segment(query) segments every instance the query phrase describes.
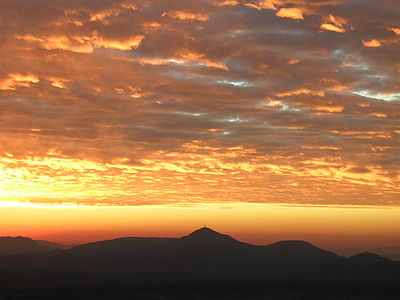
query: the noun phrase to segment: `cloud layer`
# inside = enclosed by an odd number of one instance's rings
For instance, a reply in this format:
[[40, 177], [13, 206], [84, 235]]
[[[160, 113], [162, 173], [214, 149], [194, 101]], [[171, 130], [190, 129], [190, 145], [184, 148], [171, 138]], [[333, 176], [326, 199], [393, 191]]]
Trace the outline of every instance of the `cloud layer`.
[[16, 200], [37, 202], [127, 205], [148, 204], [182, 204], [214, 202], [249, 202], [318, 205], [365, 205], [400, 206], [400, 85], [399, 81], [400, 7], [396, 0], [321, 0], [317, 1], [299, 0], [228, 1], [218, 0], [183, 1], [75, 0], [2, 0], [0, 4], [0, 181], [1, 200]]

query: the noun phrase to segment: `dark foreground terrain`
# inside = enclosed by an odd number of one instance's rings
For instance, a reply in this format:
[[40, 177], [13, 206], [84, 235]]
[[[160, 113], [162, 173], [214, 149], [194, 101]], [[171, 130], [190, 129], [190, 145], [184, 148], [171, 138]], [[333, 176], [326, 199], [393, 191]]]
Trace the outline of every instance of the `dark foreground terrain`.
[[52, 271], [33, 271], [31, 272], [14, 272], [0, 276], [0, 299], [268, 299], [272, 300], [295, 299], [315, 299], [328, 300], [349, 299], [370, 300], [391, 299], [396, 300], [400, 299], [400, 287], [398, 283], [377, 282], [298, 280], [291, 279], [269, 280], [231, 280], [227, 281], [207, 279], [177, 279], [169, 280], [165, 278], [157, 280], [151, 279], [147, 280], [126, 276], [115, 276], [93, 275]]
[[[203, 228], [179, 239], [143, 238], [124, 238], [81, 245], [68, 249], [60, 249], [39, 251], [35, 248], [31, 253], [24, 253], [14, 246], [22, 240], [7, 239], [8, 249], [17, 250], [16, 254], [0, 256], [0, 299], [256, 299], [326, 299], [333, 300], [358, 299], [362, 300], [377, 299], [400, 299], [400, 263], [371, 253], [362, 253], [346, 258], [303, 241], [284, 241], [265, 246], [256, 246], [240, 242], [230, 237], [207, 228]], [[32, 242], [24, 239], [24, 244]]]

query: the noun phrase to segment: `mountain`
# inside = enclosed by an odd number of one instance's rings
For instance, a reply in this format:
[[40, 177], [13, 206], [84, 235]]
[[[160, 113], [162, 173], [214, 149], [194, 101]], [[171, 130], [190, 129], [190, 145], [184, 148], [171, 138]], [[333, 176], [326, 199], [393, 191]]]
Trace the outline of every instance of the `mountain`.
[[34, 253], [47, 252], [56, 249], [66, 249], [69, 247], [60, 244], [44, 241], [39, 241], [30, 239], [32, 238], [22, 237], [0, 237], [0, 256], [5, 255], [9, 255], [25, 253]]
[[[347, 259], [332, 252], [321, 249], [305, 241], [283, 241], [264, 246], [257, 246], [241, 242], [229, 236], [205, 227], [179, 238], [156, 238], [128, 237], [85, 244], [66, 249], [58, 249], [0, 256], [0, 299], [11, 299], [201, 299], [324, 299], [328, 300], [345, 299], [355, 299], [372, 300], [380, 299], [397, 300], [400, 292], [400, 264], [371, 253], [361, 253]], [[41, 244], [29, 239], [16, 239], [27, 246]]]
[[43, 250], [41, 246], [40, 246], [31, 239], [30, 238], [20, 237], [0, 237], [0, 255], [6, 255], [24, 253], [35, 252], [39, 252]]
[[224, 246], [231, 245], [236, 245], [240, 244], [244, 245], [244, 243], [240, 242], [229, 236], [224, 234], [219, 233], [209, 228], [205, 227], [199, 229], [194, 231], [188, 235], [181, 238], [182, 241], [189, 243], [202, 243], [204, 246], [209, 245], [226, 245]]
[[343, 256], [348, 257], [364, 252], [368, 252], [380, 255], [381, 256], [388, 258], [394, 261], [400, 261], [400, 247], [383, 247], [381, 248], [357, 248], [339, 249], [335, 251], [337, 253]]
[[274, 243], [265, 247], [268, 254], [272, 256], [293, 262], [302, 262], [311, 261], [318, 262], [342, 260], [342, 258], [334, 253], [329, 251], [323, 250], [315, 246], [308, 242], [302, 241], [282, 241], [280, 242]]
[[305, 241], [284, 241], [265, 246], [257, 246], [241, 242], [227, 235], [219, 233], [209, 228], [204, 227], [180, 238], [146, 238], [130, 237], [85, 244], [68, 249], [42, 253], [23, 254], [0, 257], [0, 270], [26, 270], [45, 269], [102, 274], [122, 274], [140, 276], [159, 276], [166, 278], [198, 276], [208, 278], [234, 279], [243, 278], [296, 278], [327, 279], [355, 278], [360, 273], [364, 273], [371, 277], [395, 278], [399, 268], [397, 264], [391, 261], [373, 254], [362, 254], [346, 259], [332, 252], [321, 249]]
[[73, 248], [64, 254], [69, 262], [69, 266], [77, 270], [87, 270], [99, 272], [107, 271], [117, 273], [121, 272], [128, 273], [133, 271], [138, 272], [182, 273], [215, 274], [234, 270], [241, 260], [247, 261], [257, 247], [240, 242], [226, 235], [218, 233], [208, 228], [202, 228], [180, 238], [124, 238], [81, 245]]
[[348, 261], [355, 265], [367, 265], [371, 266], [387, 264], [391, 264], [393, 261], [389, 259], [370, 252], [365, 252], [352, 256], [348, 258]]
[[393, 278], [397, 277], [399, 280], [400, 272], [399, 264], [398, 264], [389, 259], [370, 252], [364, 252], [348, 258], [349, 274], [352, 274], [358, 278], [373, 278], [377, 277], [372, 274], [379, 274], [380, 280], [389, 278]]
[[73, 245], [65, 245], [57, 243], [41, 240], [34, 240], [35, 243], [40, 246], [44, 248], [46, 248], [50, 250], [57, 249], [69, 249], [73, 247]]

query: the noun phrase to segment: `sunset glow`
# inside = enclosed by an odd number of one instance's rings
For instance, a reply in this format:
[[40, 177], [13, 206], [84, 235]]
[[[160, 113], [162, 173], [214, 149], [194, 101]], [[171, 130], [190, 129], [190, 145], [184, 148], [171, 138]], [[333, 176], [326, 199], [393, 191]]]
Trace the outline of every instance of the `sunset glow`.
[[228, 233], [238, 239], [246, 242], [263, 245], [282, 240], [306, 240], [326, 249], [335, 249], [346, 247], [372, 247], [391, 246], [397, 239], [400, 226], [398, 220], [399, 210], [386, 208], [328, 207], [300, 207], [271, 205], [234, 203], [230, 204], [209, 204], [186, 206], [168, 206], [156, 205], [112, 207], [60, 205], [56, 206], [21, 203], [10, 203], [9, 206], [5, 205], [0, 206], [0, 211], [3, 217], [0, 235], [24, 236], [28, 235], [35, 239], [51, 240], [67, 244], [83, 243], [128, 236], [150, 236], [179, 237], [205, 225], [211, 226], [217, 230]]
[[396, 1], [286, 0], [203, 0], [193, 1], [175, 0], [157, 1], [149, 0], [77, 1], [1, 0], [0, 6], [0, 235], [20, 235], [71, 243], [128, 235], [180, 236], [205, 223], [248, 242], [264, 243], [282, 239], [307, 239], [330, 248], [350, 243], [354, 246], [399, 245], [400, 228], [400, 7]]

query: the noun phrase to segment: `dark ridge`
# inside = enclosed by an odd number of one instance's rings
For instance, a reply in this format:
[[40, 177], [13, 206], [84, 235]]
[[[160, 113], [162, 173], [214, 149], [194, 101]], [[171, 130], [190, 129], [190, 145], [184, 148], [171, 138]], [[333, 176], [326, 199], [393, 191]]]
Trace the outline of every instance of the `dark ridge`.
[[381, 281], [399, 281], [400, 277], [400, 269], [398, 264], [391, 260], [387, 258], [368, 252], [364, 252], [348, 258], [347, 260], [348, 268], [348, 275], [352, 277], [352, 278], [374, 280]]
[[291, 261], [309, 261], [307, 260], [320, 261], [342, 260], [345, 259], [332, 252], [321, 249], [315, 246], [308, 242], [304, 241], [293, 240], [291, 241], [282, 241], [265, 246], [266, 252], [277, 257], [283, 257], [286, 261], [289, 257]]
[[156, 248], [160, 243], [164, 243], [176, 239], [166, 238], [137, 237], [126, 237], [124, 238], [119, 238], [111, 240], [100, 241], [96, 242], [79, 245], [74, 247], [69, 250], [70, 253], [76, 254], [89, 255], [89, 256], [98, 255], [113, 256], [117, 257], [122, 254], [125, 256], [129, 255], [133, 255], [141, 249], [147, 249]]
[[38, 245], [42, 247], [47, 248], [50, 250], [55, 249], [69, 249], [75, 246], [73, 245], [65, 245], [57, 243], [41, 240], [34, 240], [34, 242]]
[[[232, 279], [275, 278], [293, 278], [326, 280], [334, 278], [338, 280], [350, 278], [351, 280], [359, 278], [371, 280], [379, 279], [392, 280], [397, 280], [399, 268], [397, 263], [370, 253], [363, 253], [348, 259], [339, 256], [334, 253], [319, 248], [305, 241], [282, 241], [266, 246], [257, 246], [244, 243], [206, 227], [202, 227], [181, 238], [151, 238], [131, 237], [102, 241], [80, 245], [71, 249], [0, 257], [0, 271], [15, 270], [53, 270], [103, 274], [128, 274], [141, 277], [144, 273], [151, 278], [159, 276], [169, 278], [193, 276], [201, 278], [214, 278], [226, 280]], [[18, 238], [11, 241], [20, 240], [35, 244], [31, 239]]]
[[180, 238], [182, 239], [186, 239], [207, 240], [215, 240], [220, 239], [218, 240], [234, 241], [238, 242], [238, 241], [228, 235], [217, 232], [207, 227], [203, 227], [194, 231], [188, 235]]
[[227, 235], [219, 233], [216, 231], [212, 230], [212, 229], [205, 226], [203, 227], [198, 229], [189, 234], [188, 236], [223, 236], [227, 236]]
[[288, 246], [302, 248], [317, 248], [317, 247], [308, 242], [300, 240], [289, 240], [287, 241], [281, 241], [268, 245], [270, 247], [286, 247]]
[[110, 245], [117, 245], [115, 244], [125, 245], [142, 243], [151, 242], [155, 242], [174, 239], [175, 238], [169, 238], [147, 237], [121, 237], [123, 238], [119, 238], [108, 240], [99, 241], [78, 245], [73, 247], [71, 250], [76, 249], [88, 247], [92, 247]]
[[0, 256], [7, 255], [13, 255], [25, 253], [37, 253], [48, 252], [53, 250], [62, 249], [66, 249], [70, 248], [70, 247], [59, 244], [46, 241], [37, 240], [33, 240], [27, 237], [17, 236], [19, 237], [0, 237]]
[[19, 241], [33, 241], [32, 239], [28, 237], [18, 236], [14, 237], [10, 236], [6, 236], [4, 237], [0, 237], [0, 241], [12, 241], [10, 240]]
[[0, 255], [7, 255], [24, 253], [35, 252], [43, 251], [45, 249], [44, 248], [35, 243], [32, 239], [24, 237], [19, 236], [17, 237], [0, 237]]
[[360, 263], [367, 264], [388, 264], [393, 263], [393, 261], [389, 259], [370, 252], [365, 252], [354, 255], [348, 258], [348, 262], [349, 261], [353, 263], [357, 263], [362, 264]]
[[226, 234], [222, 234], [211, 229], [206, 227], [204, 227], [190, 233], [189, 235], [181, 237], [178, 242], [183, 245], [194, 247], [192, 251], [197, 251], [201, 249], [205, 250], [207, 249], [210, 251], [226, 251], [228, 254], [231, 250], [241, 248], [257, 248], [257, 246], [250, 245], [239, 241]]

